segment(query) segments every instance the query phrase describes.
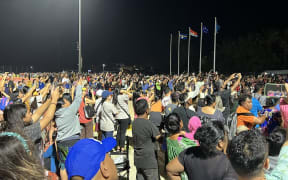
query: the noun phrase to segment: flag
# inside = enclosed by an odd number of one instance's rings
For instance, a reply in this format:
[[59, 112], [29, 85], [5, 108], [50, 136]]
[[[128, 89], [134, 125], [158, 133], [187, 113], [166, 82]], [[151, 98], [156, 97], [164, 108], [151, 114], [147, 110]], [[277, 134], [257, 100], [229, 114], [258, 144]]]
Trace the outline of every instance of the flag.
[[192, 30], [193, 29], [190, 29], [189, 34], [189, 35], [194, 37], [198, 37], [198, 33], [197, 32]]
[[203, 33], [208, 34], [208, 32], [209, 32], [207, 27], [205, 26], [203, 26]]
[[188, 35], [187, 37], [187, 34], [180, 34], [180, 39], [185, 40], [183, 39], [187, 39]]
[[220, 24], [219, 26], [217, 22], [216, 27], [216, 33], [218, 33], [220, 29]]

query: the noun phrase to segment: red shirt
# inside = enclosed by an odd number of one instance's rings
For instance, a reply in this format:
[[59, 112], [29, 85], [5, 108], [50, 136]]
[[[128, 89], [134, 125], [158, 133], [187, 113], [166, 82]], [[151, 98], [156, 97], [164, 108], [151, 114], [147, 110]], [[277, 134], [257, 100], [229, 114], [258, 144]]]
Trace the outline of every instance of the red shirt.
[[91, 122], [92, 118], [88, 119], [85, 117], [84, 107], [85, 107], [84, 101], [82, 97], [82, 102], [81, 103], [78, 112], [79, 110], [79, 117], [80, 123], [86, 123]]

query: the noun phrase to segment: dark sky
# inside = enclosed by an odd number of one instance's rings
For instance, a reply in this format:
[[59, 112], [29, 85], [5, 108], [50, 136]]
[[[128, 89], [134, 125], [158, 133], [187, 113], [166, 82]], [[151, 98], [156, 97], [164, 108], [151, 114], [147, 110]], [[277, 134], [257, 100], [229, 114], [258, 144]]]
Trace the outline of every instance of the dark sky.
[[[189, 26], [199, 33], [201, 21], [210, 29], [210, 34], [203, 38], [203, 55], [213, 49], [213, 35], [214, 17], [216, 16], [221, 28], [217, 38], [217, 42], [228, 38], [235, 39], [250, 32], [255, 32], [270, 28], [286, 28], [288, 24], [285, 5], [268, 1], [232, 1], [228, 2], [219, 0], [218, 1], [169, 0], [83, 0], [82, 27], [82, 51], [85, 70], [93, 65], [100, 68], [103, 62], [107, 64], [114, 63], [139, 64], [156, 67], [165, 72], [169, 72], [169, 42], [170, 33], [173, 33], [173, 69], [176, 73], [177, 65], [177, 30], [187, 34]], [[78, 29], [78, 0], [0, 0], [0, 65], [17, 65], [19, 70], [22, 65], [33, 65], [39, 71], [59, 71], [65, 69], [77, 69], [78, 58], [77, 51]], [[199, 60], [199, 38], [191, 40], [191, 59], [193, 68], [193, 62]], [[187, 57], [187, 41], [181, 41], [181, 62], [186, 61]], [[184, 63], [182, 69], [184, 70]]]

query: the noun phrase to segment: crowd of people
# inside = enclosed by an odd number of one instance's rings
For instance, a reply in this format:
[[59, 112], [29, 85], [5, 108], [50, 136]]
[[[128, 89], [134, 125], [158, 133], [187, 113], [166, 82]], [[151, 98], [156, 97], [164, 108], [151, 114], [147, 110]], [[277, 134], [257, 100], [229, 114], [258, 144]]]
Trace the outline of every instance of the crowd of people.
[[[134, 153], [134, 162], [137, 172], [133, 179], [142, 180], [160, 180], [160, 169], [164, 168], [168, 179], [194, 180], [211, 179], [215, 180], [226, 179], [254, 180], [259, 179], [287, 179], [288, 165], [288, 130], [288, 76], [264, 74], [258, 75], [244, 75], [237, 73], [230, 75], [225, 75], [214, 72], [194, 74], [168, 75], [157, 74], [149, 76], [139, 73], [132, 74], [121, 71], [117, 73], [69, 73], [65, 72], [57, 73], [4, 73], [0, 75], [0, 179], [26, 180], [53, 179], [73, 180], [90, 179], [118, 179], [117, 167], [110, 155], [111, 151], [127, 152], [127, 128], [132, 127], [132, 136], [131, 143]], [[264, 87], [269, 83], [275, 84], [276, 91], [265, 92]], [[159, 153], [165, 154], [165, 166], [161, 167], [159, 163]]]

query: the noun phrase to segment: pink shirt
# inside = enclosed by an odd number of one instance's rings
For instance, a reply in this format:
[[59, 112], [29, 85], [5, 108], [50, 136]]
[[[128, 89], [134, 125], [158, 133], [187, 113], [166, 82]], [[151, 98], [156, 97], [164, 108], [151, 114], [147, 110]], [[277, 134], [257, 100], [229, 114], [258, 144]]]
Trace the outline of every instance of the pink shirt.
[[282, 97], [280, 100], [280, 110], [283, 122], [284, 122], [284, 128], [287, 128], [288, 126], [288, 105], [284, 100]]

